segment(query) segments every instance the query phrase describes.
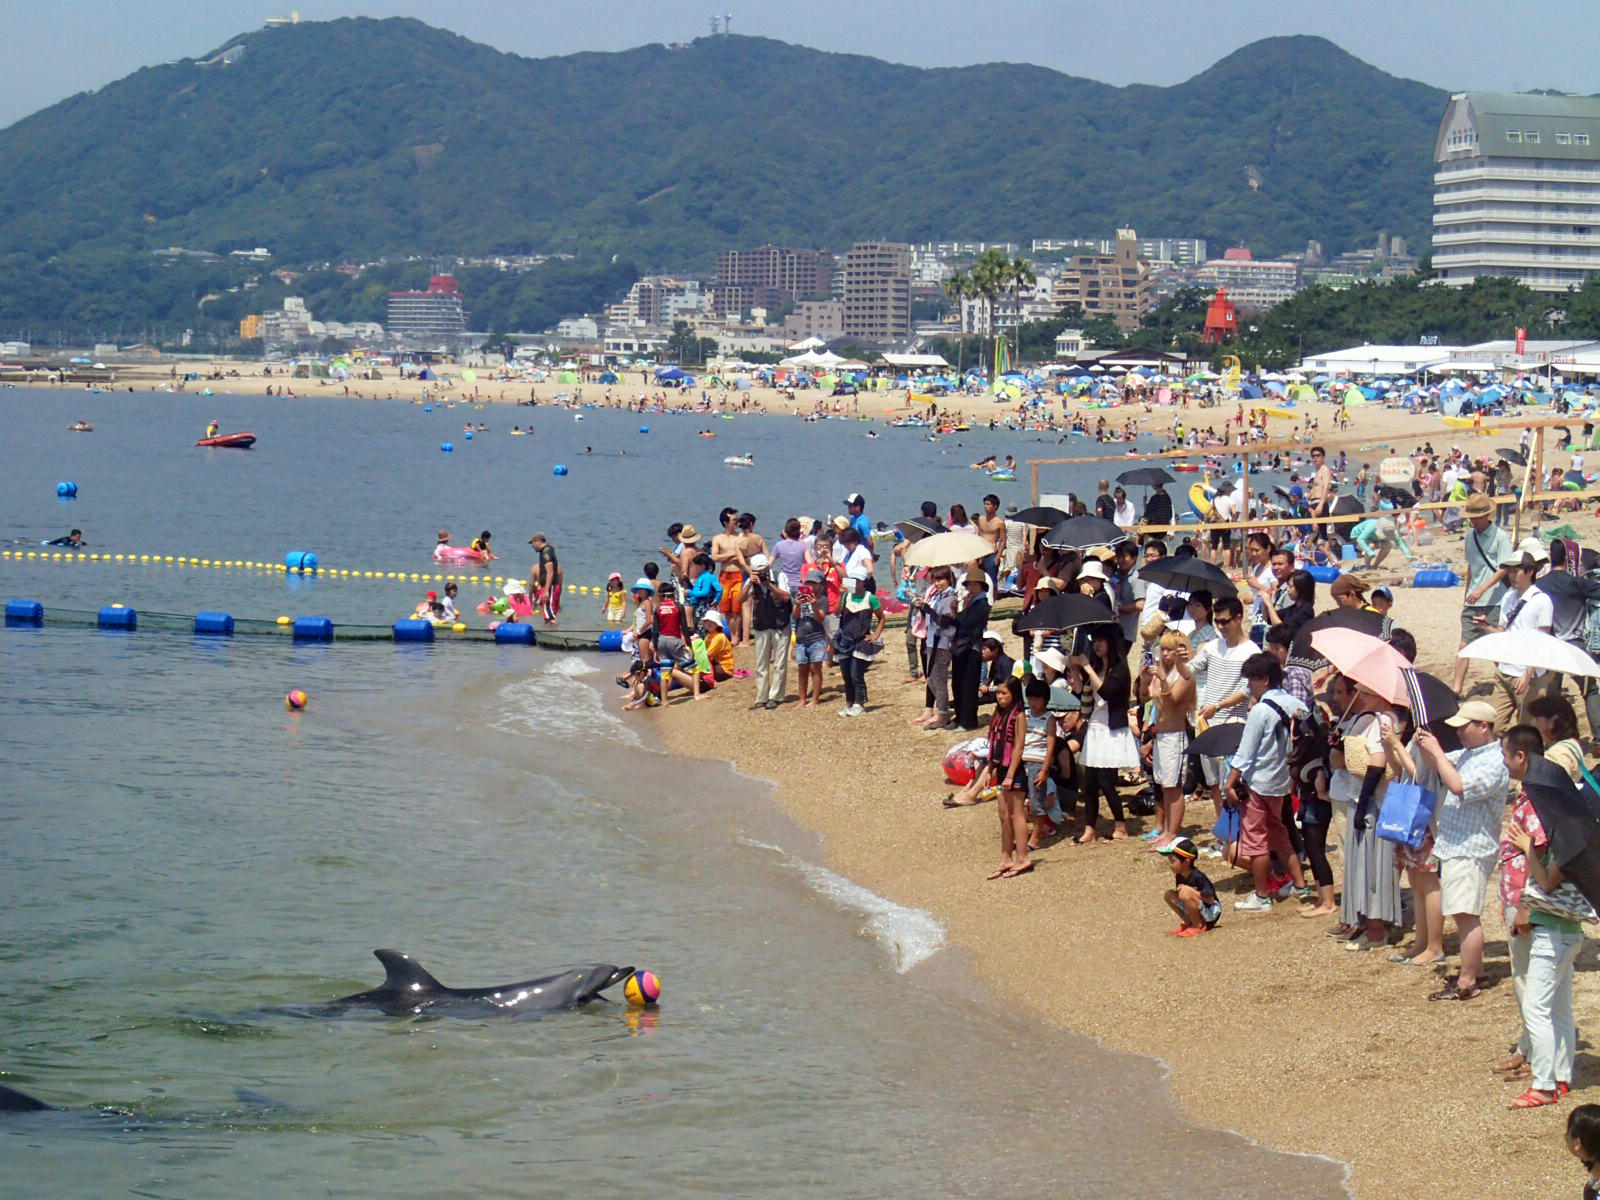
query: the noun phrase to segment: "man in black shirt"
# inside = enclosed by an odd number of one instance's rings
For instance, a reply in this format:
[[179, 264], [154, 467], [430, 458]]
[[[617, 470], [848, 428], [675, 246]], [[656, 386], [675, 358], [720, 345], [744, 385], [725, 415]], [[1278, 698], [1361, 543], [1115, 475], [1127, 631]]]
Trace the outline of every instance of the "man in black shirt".
[[1109, 491], [1110, 483], [1109, 479], [1101, 478], [1098, 485], [1098, 492], [1094, 504], [1094, 514], [1106, 520], [1114, 520], [1116, 504]]
[[786, 694], [792, 598], [772, 577], [770, 560], [766, 554], [758, 553], [749, 559], [751, 598], [751, 626], [755, 648], [755, 680], [756, 704], [769, 710], [776, 709]]
[[1171, 497], [1166, 493], [1163, 486], [1158, 485], [1152, 491], [1146, 502], [1142, 523], [1153, 525], [1166, 525], [1172, 522], [1173, 510]]

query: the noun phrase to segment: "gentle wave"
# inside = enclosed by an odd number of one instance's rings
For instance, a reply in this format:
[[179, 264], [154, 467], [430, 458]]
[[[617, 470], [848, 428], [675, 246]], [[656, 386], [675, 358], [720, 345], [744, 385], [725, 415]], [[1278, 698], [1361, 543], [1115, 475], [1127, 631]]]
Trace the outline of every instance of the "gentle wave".
[[554, 675], [569, 677], [576, 677], [598, 673], [600, 668], [576, 655], [566, 655], [540, 667], [539, 674]]
[[642, 744], [637, 733], [619, 712], [607, 707], [605, 700], [612, 697], [614, 705], [619, 705], [620, 689], [614, 697], [576, 679], [575, 673], [562, 670], [541, 672], [503, 687], [498, 694], [504, 708], [490, 724], [497, 731], [519, 737], [592, 740], [597, 732], [636, 747]]
[[781, 856], [786, 865], [800, 873], [812, 890], [838, 907], [860, 913], [865, 918], [861, 930], [885, 948], [896, 972], [903, 974], [934, 955], [947, 944], [944, 925], [927, 910], [902, 906], [822, 866], [791, 855], [780, 847], [741, 836], [740, 844], [771, 851]]

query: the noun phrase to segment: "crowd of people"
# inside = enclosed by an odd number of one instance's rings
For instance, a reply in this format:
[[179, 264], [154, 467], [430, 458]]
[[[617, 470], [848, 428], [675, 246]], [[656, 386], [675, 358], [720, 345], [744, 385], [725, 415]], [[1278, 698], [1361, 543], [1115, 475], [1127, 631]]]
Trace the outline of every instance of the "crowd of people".
[[[752, 706], [772, 711], [790, 699], [789, 662], [797, 669], [797, 707], [820, 708], [837, 669], [841, 717], [867, 714], [869, 668], [886, 662], [886, 614], [903, 614], [904, 685], [922, 692], [914, 729], [975, 734], [957, 747], [971, 772], [943, 801], [950, 809], [995, 802], [1001, 833], [991, 881], [1029, 874], [1040, 846], [1140, 839], [1171, 869], [1163, 897], [1181, 938], [1201, 938], [1232, 913], [1244, 920], [1294, 904], [1349, 952], [1380, 954], [1400, 968], [1450, 968], [1447, 923], [1456, 936], [1454, 969], [1426, 994], [1437, 1003], [1474, 1002], [1486, 986], [1483, 915], [1493, 895], [1504, 911], [1520, 1033], [1494, 1069], [1517, 1089], [1507, 1102], [1515, 1110], [1558, 1103], [1573, 1087], [1572, 971], [1591, 910], [1554, 858], [1547, 797], [1600, 821], [1600, 789], [1589, 774], [1591, 683], [1535, 667], [1497, 662], [1489, 685], [1466, 695], [1467, 659], [1458, 659], [1444, 718], [1426, 706], [1426, 688], [1402, 698], [1332, 664], [1305, 634], [1343, 624], [1414, 663], [1417, 639], [1389, 618], [1394, 593], [1360, 577], [1377, 553], [1323, 585], [1306, 568], [1325, 562], [1326, 528], [1277, 541], [1263, 528], [1234, 541], [1185, 531], [1080, 548], [1051, 547], [989, 494], [974, 511], [924, 502], [914, 533], [964, 531], [985, 539], [990, 553], [965, 563], [918, 568], [905, 561], [914, 540], [871, 523], [863, 495], [851, 494], [838, 518], [789, 517], [769, 544], [752, 514], [726, 507], [711, 538], [681, 522], [633, 587], [627, 708], [661, 705], [678, 689], [695, 699], [750, 674]], [[1445, 456], [1465, 538], [1461, 647], [1495, 631], [1539, 631], [1592, 653], [1600, 600], [1598, 557], [1563, 539], [1512, 541], [1491, 498], [1493, 472], [1453, 451]], [[1300, 513], [1314, 525], [1339, 486], [1365, 486], [1366, 465], [1329, 462], [1319, 447], [1305, 482], [1319, 504]], [[1102, 485], [1093, 510], [1125, 528], [1135, 521], [1125, 490]], [[1048, 614], [1071, 596], [1089, 600], [1100, 614], [1052, 627]], [[1227, 908], [1207, 872], [1235, 871], [1247, 889]], [[1017, 598], [1015, 621], [997, 623], [992, 606], [1005, 595]], [[1397, 837], [1393, 812], [1411, 805], [1412, 829]], [[750, 647], [753, 671], [735, 668], [737, 647]], [[1210, 569], [1203, 587], [1180, 581]], [[1367, 529], [1376, 549], [1389, 531]]]

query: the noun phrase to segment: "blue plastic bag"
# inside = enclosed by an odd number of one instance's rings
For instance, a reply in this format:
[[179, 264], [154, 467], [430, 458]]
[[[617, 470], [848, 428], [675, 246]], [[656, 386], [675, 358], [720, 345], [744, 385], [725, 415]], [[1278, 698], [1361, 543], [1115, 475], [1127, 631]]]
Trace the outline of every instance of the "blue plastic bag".
[[1225, 807], [1219, 813], [1211, 832], [1219, 841], [1225, 845], [1237, 842], [1241, 831], [1242, 809]]
[[1437, 800], [1436, 793], [1413, 782], [1403, 781], [1391, 781], [1386, 790], [1379, 814], [1376, 834], [1380, 838], [1414, 850], [1420, 848], [1429, 830]]

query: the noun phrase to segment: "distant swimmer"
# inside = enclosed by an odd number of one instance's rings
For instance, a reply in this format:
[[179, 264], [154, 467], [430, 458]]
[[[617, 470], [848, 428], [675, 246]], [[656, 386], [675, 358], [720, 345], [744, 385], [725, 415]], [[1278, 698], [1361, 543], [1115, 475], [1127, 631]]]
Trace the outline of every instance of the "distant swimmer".
[[81, 530], [74, 528], [67, 534], [43, 543], [48, 546], [78, 548], [86, 545]]
[[971, 465], [973, 469], [989, 470], [994, 469], [997, 465], [997, 459], [995, 455], [991, 454]]
[[84, 432], [92, 432], [94, 428], [88, 421], [80, 418], [77, 422], [67, 427], [69, 431]]
[[213, 438], [219, 435], [220, 429], [220, 421], [217, 419], [213, 419], [209, 423], [206, 429], [205, 438]]
[[492, 535], [490, 531], [484, 530], [471, 542], [471, 549], [482, 554], [486, 560], [497, 557], [491, 551], [490, 543]]
[[592, 447], [586, 445], [584, 452], [585, 455], [589, 455], [592, 454]]

